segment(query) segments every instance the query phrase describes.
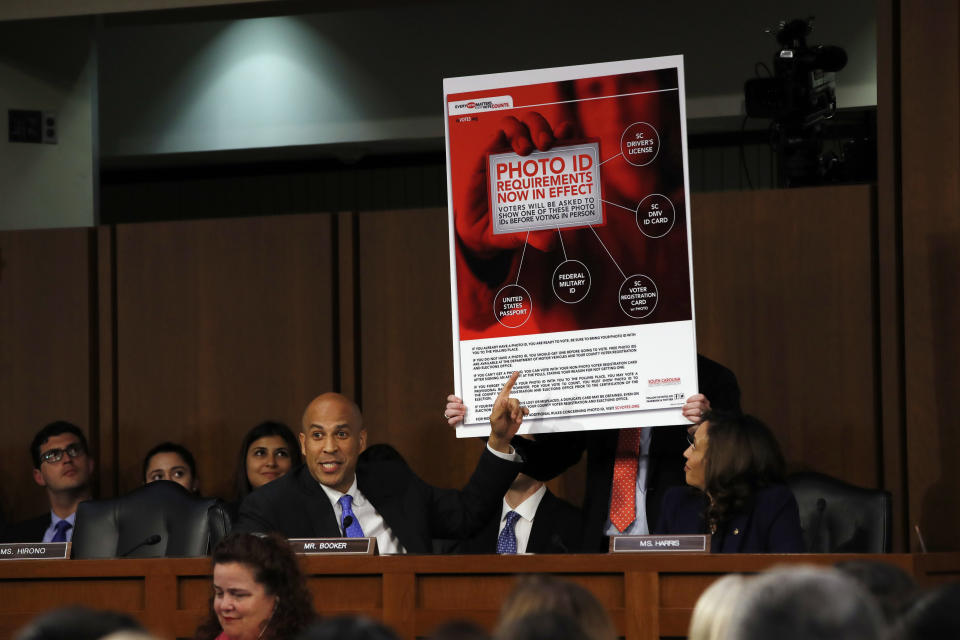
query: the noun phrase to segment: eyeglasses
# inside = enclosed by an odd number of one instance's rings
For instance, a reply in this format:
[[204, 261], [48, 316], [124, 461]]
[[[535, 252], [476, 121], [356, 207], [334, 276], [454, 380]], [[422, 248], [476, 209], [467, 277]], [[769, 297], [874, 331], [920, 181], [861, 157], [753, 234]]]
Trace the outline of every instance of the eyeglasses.
[[65, 453], [72, 459], [77, 457], [86, 453], [84, 448], [79, 444], [73, 443], [64, 448], [56, 448], [48, 450], [40, 455], [41, 463], [45, 462], [53, 464], [60, 461]]
[[696, 445], [695, 436], [693, 433], [687, 433], [687, 440], [690, 446], [691, 447], [695, 450], [697, 449]]

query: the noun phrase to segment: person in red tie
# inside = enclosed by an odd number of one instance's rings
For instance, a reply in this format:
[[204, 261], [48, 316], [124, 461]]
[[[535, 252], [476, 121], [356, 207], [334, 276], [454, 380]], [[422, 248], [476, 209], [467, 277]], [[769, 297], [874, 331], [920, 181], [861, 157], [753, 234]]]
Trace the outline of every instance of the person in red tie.
[[[608, 550], [608, 535], [658, 533], [650, 528], [658, 520], [664, 493], [671, 487], [685, 485], [683, 452], [687, 447], [687, 425], [648, 428], [573, 432], [538, 435], [532, 440], [516, 437], [511, 442], [524, 461], [523, 472], [537, 480], [548, 481], [578, 462], [583, 454], [587, 454], [586, 485], [583, 508], [583, 552], [604, 552]], [[698, 354], [698, 374], [701, 393], [690, 396], [682, 409], [683, 415], [694, 424], [699, 423], [702, 415], [711, 408], [740, 412], [740, 391], [734, 373], [717, 362]], [[450, 426], [463, 420], [465, 408], [460, 398], [449, 395], [444, 413]]]

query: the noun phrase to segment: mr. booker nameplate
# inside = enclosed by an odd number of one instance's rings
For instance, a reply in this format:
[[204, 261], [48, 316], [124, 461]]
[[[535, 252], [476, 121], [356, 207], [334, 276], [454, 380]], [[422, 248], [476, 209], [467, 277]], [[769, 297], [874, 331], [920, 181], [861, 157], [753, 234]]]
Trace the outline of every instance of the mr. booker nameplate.
[[313, 555], [322, 554], [371, 555], [377, 554], [376, 538], [372, 537], [362, 538], [297, 538], [289, 540], [291, 547], [296, 554]]
[[46, 559], [65, 559], [69, 557], [70, 542], [48, 542], [46, 543], [14, 543], [0, 544], [0, 560]]
[[615, 553], [624, 552], [709, 552], [711, 535], [624, 535], [622, 536], [612, 536], [610, 543], [610, 551]]

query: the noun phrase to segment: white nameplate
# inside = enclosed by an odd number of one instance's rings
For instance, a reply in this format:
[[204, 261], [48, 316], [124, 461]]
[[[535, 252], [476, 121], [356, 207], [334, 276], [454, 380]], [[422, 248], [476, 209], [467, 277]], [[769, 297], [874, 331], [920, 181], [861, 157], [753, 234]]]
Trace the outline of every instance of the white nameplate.
[[0, 560], [48, 559], [65, 559], [69, 558], [70, 548], [70, 543], [66, 542], [43, 542], [39, 543], [12, 543], [0, 544]]
[[627, 552], [683, 552], [704, 553], [710, 551], [710, 535], [624, 535], [610, 537], [610, 552], [616, 553]]
[[329, 554], [364, 555], [377, 555], [376, 537], [364, 537], [362, 538], [295, 538], [289, 540], [293, 551], [297, 554], [308, 555]]

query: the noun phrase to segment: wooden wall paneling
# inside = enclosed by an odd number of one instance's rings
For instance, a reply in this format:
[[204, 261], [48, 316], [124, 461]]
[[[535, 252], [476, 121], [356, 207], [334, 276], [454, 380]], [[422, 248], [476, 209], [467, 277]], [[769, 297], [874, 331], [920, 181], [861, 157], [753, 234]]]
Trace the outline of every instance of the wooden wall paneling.
[[359, 402], [363, 399], [358, 396], [361, 390], [359, 378], [359, 364], [360, 346], [356, 328], [358, 303], [357, 286], [357, 216], [353, 213], [341, 213], [336, 215], [337, 241], [337, 291], [338, 333], [336, 346], [339, 351], [337, 360], [339, 368], [334, 386], [335, 390]]
[[95, 229], [97, 294], [96, 305], [97, 321], [96, 368], [97, 378], [93, 382], [97, 396], [97, 412], [99, 497], [104, 498], [117, 496], [119, 492], [117, 449], [116, 393], [117, 379], [115, 375], [116, 355], [116, 325], [115, 302], [116, 270], [114, 246], [115, 227], [102, 226]]
[[232, 475], [239, 441], [247, 430], [264, 419], [280, 419], [296, 429], [305, 404], [316, 394], [331, 388], [334, 376], [334, 239], [330, 215], [313, 215], [128, 225], [117, 226], [117, 355], [120, 482], [123, 492], [139, 485], [143, 454], [161, 440], [180, 441], [191, 449], [197, 458], [202, 492], [212, 495], [232, 496]]
[[453, 391], [452, 351], [447, 216], [445, 209], [358, 213], [360, 367], [362, 407], [370, 442], [387, 442], [395, 446], [422, 477], [432, 484], [449, 487], [465, 485], [483, 447], [478, 439], [458, 440], [442, 417], [446, 395]]
[[912, 572], [921, 586], [928, 589], [957, 583], [960, 578], [960, 554], [948, 552], [940, 553], [919, 553], [911, 556], [914, 560], [914, 566]]
[[877, 111], [878, 163], [877, 198], [877, 328], [879, 363], [879, 410], [882, 432], [882, 463], [881, 485], [893, 495], [893, 542], [895, 551], [906, 550], [909, 538], [906, 481], [906, 441], [904, 405], [904, 349], [903, 314], [901, 179], [899, 84], [899, 3], [892, 0], [880, 0], [877, 4], [877, 61], [878, 107]]
[[60, 419], [75, 423], [90, 436], [92, 428], [91, 351], [92, 304], [91, 273], [91, 229], [73, 229], [0, 232], [0, 432], [9, 454], [0, 469], [0, 490], [6, 520], [14, 521], [40, 514], [49, 509], [44, 492], [33, 481], [29, 445], [35, 433], [47, 423]]
[[[960, 5], [950, 0], [900, 3], [901, 109], [903, 248], [907, 447], [910, 523], [920, 523], [929, 550], [960, 550], [960, 476], [956, 472], [956, 455], [960, 448], [960, 419], [954, 407], [960, 383], [960, 298], [957, 294], [960, 269], [960, 69]], [[912, 548], [918, 548], [914, 537]]]
[[659, 619], [660, 599], [660, 582], [659, 577], [655, 572], [629, 571], [624, 574], [624, 584], [625, 600], [631, 604], [625, 616], [623, 630], [625, 637], [646, 640], [657, 640], [661, 635]]
[[400, 637], [409, 638], [416, 637], [415, 629], [417, 604], [416, 597], [416, 581], [414, 573], [385, 572], [382, 581], [382, 621], [397, 633]]
[[875, 486], [879, 471], [874, 373], [873, 260], [872, 246], [873, 188], [865, 185], [770, 191], [694, 194], [692, 204], [698, 351], [732, 368], [740, 381], [743, 409], [765, 420], [777, 434], [791, 469], [805, 468], [820, 471], [862, 486]]

